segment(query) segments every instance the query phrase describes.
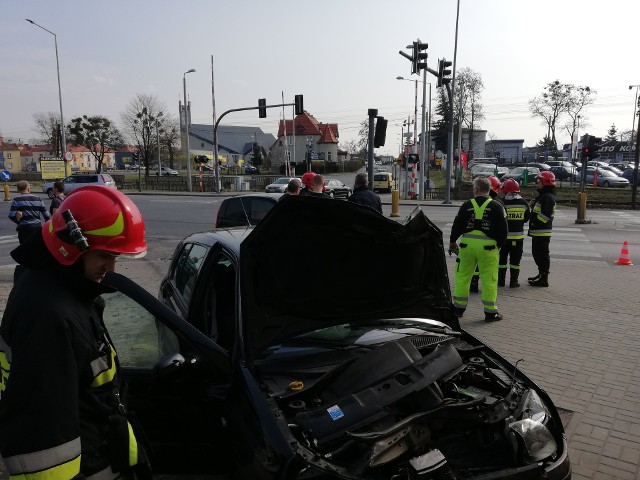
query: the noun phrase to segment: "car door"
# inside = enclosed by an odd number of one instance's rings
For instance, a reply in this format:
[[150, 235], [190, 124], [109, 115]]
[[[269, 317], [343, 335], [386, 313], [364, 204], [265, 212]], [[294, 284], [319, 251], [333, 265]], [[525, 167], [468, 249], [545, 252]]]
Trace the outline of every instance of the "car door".
[[117, 353], [126, 387], [122, 389], [126, 400], [131, 423], [143, 431], [154, 473], [175, 474], [196, 474], [224, 473], [229, 461], [228, 436], [223, 423], [230, 370], [228, 355], [213, 342], [141, 287], [122, 275], [111, 272], [103, 279], [105, 284], [115, 288], [116, 292], [103, 295], [105, 302], [104, 321]]

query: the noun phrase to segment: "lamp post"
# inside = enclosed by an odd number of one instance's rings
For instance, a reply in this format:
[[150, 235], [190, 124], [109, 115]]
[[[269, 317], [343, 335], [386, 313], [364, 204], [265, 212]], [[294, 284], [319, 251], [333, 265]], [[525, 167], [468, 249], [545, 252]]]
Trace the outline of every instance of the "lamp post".
[[311, 136], [307, 136], [306, 138], [307, 152], [307, 172], [312, 171], [312, 149], [313, 139]]
[[[637, 184], [640, 155], [640, 138], [636, 140], [636, 145], [635, 154], [633, 155], [634, 163], [632, 179], [632, 209], [636, 210]], [[634, 118], [630, 142], [630, 155], [632, 151], [633, 139], [635, 123], [635, 119], [638, 106], [638, 89], [640, 85], [630, 85], [628, 89], [636, 88], [636, 92], [634, 104]], [[638, 122], [638, 137], [640, 137], [640, 116]]]
[[157, 116], [155, 117], [156, 137], [157, 144], [158, 164], [158, 176], [160, 176], [162, 172], [161, 171], [161, 153], [159, 135], [159, 125], [158, 118], [162, 116], [164, 112], [159, 112]]
[[60, 114], [62, 144], [61, 149], [62, 158], [65, 163], [65, 176], [69, 175], [68, 167], [69, 169], [68, 163], [65, 157], [66, 155], [66, 142], [65, 129], [63, 117], [62, 97], [61, 92], [60, 74], [58, 53], [57, 44], [57, 38], [56, 34], [29, 19], [24, 19], [28, 22], [36, 26], [53, 35], [54, 39], [55, 51], [56, 55], [57, 77], [58, 82]]
[[631, 88], [636, 88], [636, 91], [634, 103], [634, 110], [632, 126], [632, 132], [629, 141], [629, 151], [630, 161], [633, 157], [632, 156], [632, 151], [633, 139], [635, 131], [635, 123], [636, 111], [638, 95], [638, 90], [640, 87], [640, 85], [630, 85], [629, 90], [633, 89]]
[[189, 131], [190, 113], [188, 105], [186, 90], [186, 75], [197, 71], [194, 69], [190, 69], [183, 74], [183, 88], [184, 98], [185, 118], [186, 140], [186, 151], [187, 173], [187, 191], [192, 192], [191, 175], [190, 155], [189, 150]]

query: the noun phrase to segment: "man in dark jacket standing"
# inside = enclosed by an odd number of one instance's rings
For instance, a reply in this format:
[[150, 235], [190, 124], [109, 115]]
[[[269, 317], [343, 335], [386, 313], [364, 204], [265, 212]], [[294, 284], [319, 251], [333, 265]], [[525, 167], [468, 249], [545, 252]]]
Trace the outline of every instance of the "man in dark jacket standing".
[[548, 280], [550, 265], [550, 252], [549, 248], [552, 231], [552, 225], [555, 212], [556, 201], [555, 184], [555, 175], [549, 171], [543, 171], [536, 178], [536, 188], [538, 192], [538, 196], [530, 202], [531, 212], [528, 235], [532, 237], [532, 255], [538, 268], [538, 275], [528, 278], [529, 285], [539, 287], [548, 287]]
[[25, 268], [17, 280], [9, 297], [0, 326], [0, 451], [11, 478], [74, 480], [151, 478], [145, 451], [128, 420], [121, 392], [120, 368], [117, 355], [102, 318], [105, 303], [100, 294], [114, 291], [100, 283], [106, 273], [115, 269], [116, 256], [141, 257], [146, 251], [143, 219], [137, 207], [122, 193], [114, 189], [88, 185], [74, 192], [48, 222], [23, 245], [11, 252], [12, 257]]
[[530, 211], [528, 203], [520, 194], [520, 185], [513, 179], [509, 179], [504, 182], [502, 189], [504, 193], [503, 203], [506, 211], [508, 224], [508, 233], [507, 240], [500, 250], [500, 260], [498, 276], [498, 286], [505, 286], [506, 280], [507, 269], [509, 269], [510, 275], [510, 288], [516, 288], [520, 286], [519, 282], [520, 262], [523, 254], [524, 232], [524, 226], [530, 218]]
[[347, 199], [354, 203], [367, 206], [372, 208], [381, 214], [382, 214], [382, 209], [380, 197], [372, 191], [368, 189], [368, 178], [366, 173], [358, 173], [355, 178], [354, 185], [354, 189], [352, 195]]
[[45, 221], [50, 218], [50, 214], [47, 210], [42, 200], [35, 195], [31, 194], [29, 181], [22, 180], [17, 183], [18, 195], [12, 200], [8, 216], [13, 222], [17, 224], [17, 231], [20, 244], [26, 243], [24, 242], [35, 233], [39, 232], [41, 228], [41, 216]]
[[[501, 203], [490, 198], [490, 181], [485, 177], [477, 177], [473, 183], [473, 190], [474, 198], [466, 202], [461, 206], [455, 219], [451, 230], [449, 250], [458, 252], [456, 271], [456, 281], [453, 298], [457, 315], [461, 317], [468, 306], [469, 288], [472, 276], [477, 264], [483, 286], [481, 295], [485, 314], [485, 321], [489, 322], [502, 320], [503, 316], [498, 311], [497, 306], [499, 249], [506, 240], [508, 229], [505, 211]], [[462, 237], [458, 247], [457, 239]]]

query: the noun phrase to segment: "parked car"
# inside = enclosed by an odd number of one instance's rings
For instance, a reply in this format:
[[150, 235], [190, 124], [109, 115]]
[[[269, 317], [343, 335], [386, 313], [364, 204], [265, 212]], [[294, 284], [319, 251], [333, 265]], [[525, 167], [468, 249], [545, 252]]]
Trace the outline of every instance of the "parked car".
[[251, 226], [256, 225], [265, 217], [267, 213], [280, 199], [281, 195], [254, 194], [231, 197], [224, 199], [219, 208], [216, 217], [215, 228], [225, 228], [239, 226]]
[[178, 171], [168, 167], [161, 167], [160, 173], [156, 168], [155, 173], [155, 175], [170, 176], [176, 176], [179, 174]]
[[569, 161], [563, 160], [549, 160], [545, 163], [551, 167], [558, 166], [563, 166], [569, 168], [574, 167], [574, 169], [576, 165], [575, 165]]
[[[79, 188], [89, 185], [97, 185], [112, 188], [117, 188], [114, 180], [111, 175], [103, 173], [98, 174], [94, 173], [75, 173], [70, 176], [66, 177], [62, 181], [65, 186], [64, 193], [69, 194]], [[53, 185], [54, 182], [47, 182], [42, 185], [42, 191], [47, 194], [49, 198], [54, 198]]]
[[248, 174], [254, 174], [258, 172], [258, 168], [257, 168], [254, 166], [250, 165], [246, 165], [244, 169], [245, 173]]
[[614, 173], [606, 169], [589, 167], [588, 166], [586, 174], [586, 184], [591, 185], [594, 181], [594, 177], [596, 177], [598, 186], [603, 187], [618, 187], [623, 188], [630, 185], [629, 180]]
[[496, 165], [492, 164], [476, 163], [472, 165], [467, 169], [473, 173], [471, 174], [475, 174], [476, 171], [479, 171], [485, 169], [491, 168], [495, 168]]
[[[502, 180], [503, 182], [508, 179], [511, 178], [518, 182], [521, 185], [535, 183], [536, 181], [536, 177], [540, 172], [539, 168], [533, 167], [515, 167], [509, 171], [509, 173], [503, 175]], [[526, 183], [524, 178], [525, 176], [525, 170], [527, 173], [527, 178]]]
[[577, 172], [576, 167], [572, 166], [566, 166], [552, 166], [551, 170], [554, 174], [557, 180], [562, 181], [571, 181], [572, 179], [575, 181], [577, 177]]
[[352, 195], [352, 190], [342, 182], [339, 180], [333, 179], [329, 179], [325, 181], [324, 188], [324, 192], [333, 198], [343, 197], [348, 198]]
[[[622, 176], [622, 177], [626, 179], [633, 185], [633, 175], [634, 169], [633, 167], [631, 168], [627, 168], [623, 171]], [[635, 184], [640, 186], [640, 169], [639, 169], [636, 175], [636, 180]]]
[[549, 164], [540, 162], [529, 162], [525, 165], [528, 167], [532, 167], [536, 168], [541, 171], [548, 171], [552, 168]]
[[[409, 478], [531, 478], [566, 479], [571, 477], [567, 443], [559, 415], [549, 396], [515, 366], [461, 327], [453, 310], [441, 232], [419, 209], [403, 224], [353, 204], [312, 197], [283, 198], [257, 227], [197, 233], [179, 243], [160, 289], [160, 301], [120, 274], [109, 272], [102, 282], [118, 291], [107, 295], [104, 317], [129, 387], [126, 393], [128, 408], [137, 418], [151, 444], [153, 473], [233, 473], [234, 478], [337, 478], [348, 479]], [[391, 266], [410, 263], [411, 267], [392, 282], [379, 282], [380, 264], [361, 260], [365, 258], [384, 258]], [[287, 259], [303, 259], [311, 251], [320, 270], [302, 279]], [[342, 273], [358, 271], [358, 282]], [[340, 238], [341, 248], [326, 248]]]
[[373, 192], [382, 191], [390, 193], [394, 187], [394, 181], [393, 176], [391, 172], [383, 171], [379, 171], [374, 173], [373, 178]]
[[290, 180], [295, 177], [281, 177], [272, 183], [267, 185], [265, 188], [265, 193], [284, 193]]
[[473, 177], [482, 176], [495, 176], [500, 179], [510, 171], [508, 167], [492, 165], [488, 165], [481, 168], [476, 168], [472, 173]]

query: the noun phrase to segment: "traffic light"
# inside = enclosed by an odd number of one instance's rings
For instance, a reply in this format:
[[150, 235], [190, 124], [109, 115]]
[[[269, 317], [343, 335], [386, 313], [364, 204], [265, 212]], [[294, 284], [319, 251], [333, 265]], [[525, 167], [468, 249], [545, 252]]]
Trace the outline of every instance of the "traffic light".
[[439, 60], [438, 69], [437, 87], [441, 87], [444, 85], [448, 84], [452, 79], [447, 77], [452, 74], [449, 68], [452, 64], [452, 62], [448, 61], [444, 58]]
[[258, 99], [259, 114], [259, 118], [265, 118], [267, 117], [266, 108], [266, 99], [262, 98], [263, 99]]
[[387, 121], [384, 117], [379, 116], [376, 123], [374, 137], [374, 149], [379, 147], [384, 146], [386, 137]]
[[428, 43], [421, 43], [419, 38], [417, 41], [413, 42], [412, 72], [419, 74], [421, 70], [427, 68], [426, 58], [427, 59], [429, 54], [424, 51], [428, 48]]
[[303, 104], [303, 96], [304, 95], [300, 94], [299, 95], [295, 95], [294, 104], [295, 111], [295, 115], [299, 115], [304, 113]]
[[133, 163], [136, 164], [138, 163], [139, 155], [139, 153], [137, 152], [133, 152], [132, 156], [133, 158]]
[[602, 138], [599, 137], [589, 136], [588, 143], [586, 149], [587, 159], [592, 160], [599, 156], [599, 151], [602, 145]]

